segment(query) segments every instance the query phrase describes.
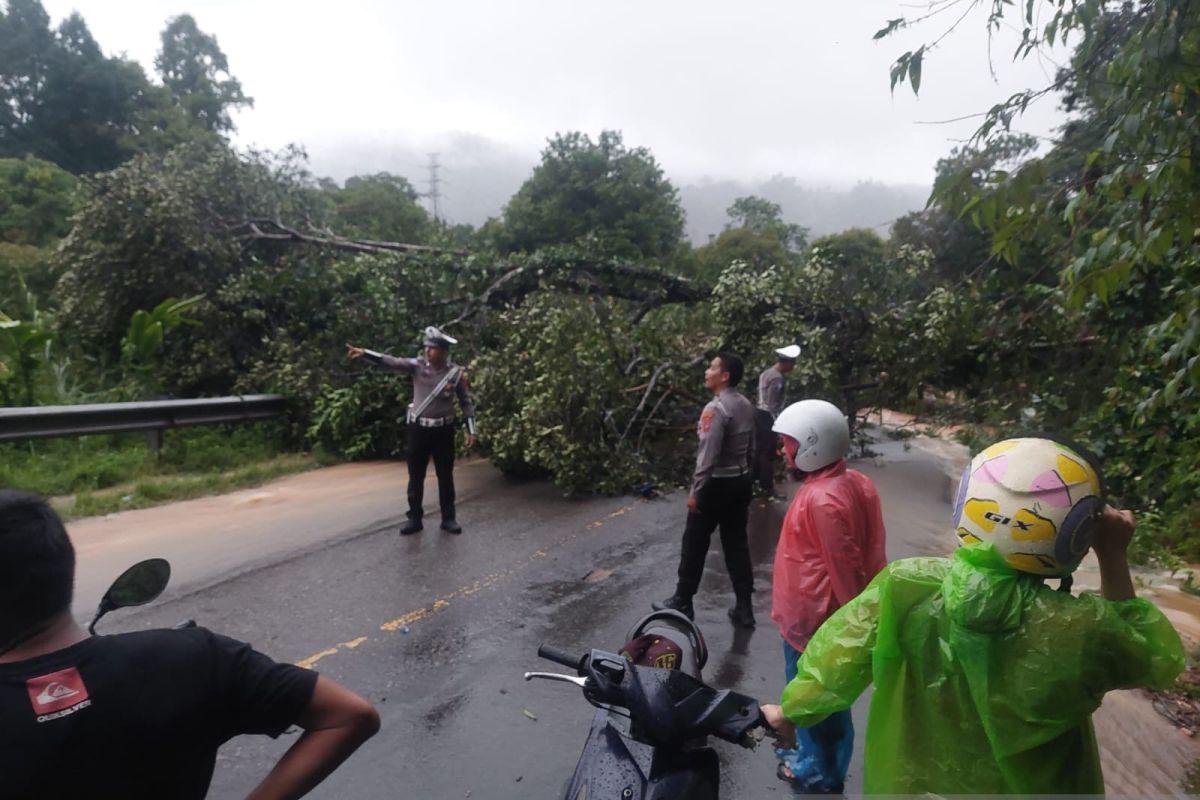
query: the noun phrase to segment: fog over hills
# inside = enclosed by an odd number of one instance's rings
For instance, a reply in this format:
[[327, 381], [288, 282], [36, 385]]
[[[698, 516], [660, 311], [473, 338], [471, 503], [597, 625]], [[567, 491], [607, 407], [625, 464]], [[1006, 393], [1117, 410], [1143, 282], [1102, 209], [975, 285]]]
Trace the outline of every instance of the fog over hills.
[[[342, 181], [355, 174], [389, 172], [407, 177], [419, 192], [428, 192], [430, 153], [438, 154], [442, 216], [452, 222], [478, 225], [502, 212], [504, 205], [530, 175], [539, 156], [474, 134], [451, 134], [424, 147], [365, 136], [356, 141], [314, 142], [308, 147], [314, 174]], [[777, 175], [765, 181], [741, 181], [730, 178], [686, 177], [669, 174], [687, 213], [687, 234], [694, 244], [703, 244], [723, 229], [727, 221], [726, 210], [737, 197], [754, 194], [780, 204], [786, 221], [804, 225], [816, 236], [856, 227], [868, 227], [885, 236], [893, 219], [924, 207], [929, 187], [910, 185], [892, 185], [849, 178], [843, 186], [832, 186], [825, 182], [806, 182], [803, 177]]]
[[726, 210], [737, 197], [753, 194], [779, 204], [786, 222], [800, 224], [810, 229], [810, 236], [818, 236], [855, 227], [872, 228], [885, 237], [893, 221], [906, 213], [924, 208], [930, 188], [910, 185], [887, 185], [872, 181], [860, 182], [848, 188], [813, 185], [806, 185], [803, 179], [778, 175], [766, 181], [748, 182], [704, 180], [680, 187], [681, 200], [687, 212], [687, 232], [694, 244], [702, 244], [723, 229], [727, 221]]

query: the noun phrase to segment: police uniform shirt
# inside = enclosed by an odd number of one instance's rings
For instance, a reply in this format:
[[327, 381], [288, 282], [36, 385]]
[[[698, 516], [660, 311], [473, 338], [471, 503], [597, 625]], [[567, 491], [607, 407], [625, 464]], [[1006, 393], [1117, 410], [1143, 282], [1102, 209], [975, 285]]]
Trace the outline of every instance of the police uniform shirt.
[[769, 412], [776, 419], [784, 408], [784, 389], [785, 379], [783, 374], [773, 365], [761, 373], [758, 385], [758, 408]]
[[461, 368], [448, 361], [442, 368], [434, 368], [424, 357], [400, 358], [365, 350], [367, 358], [387, 368], [411, 374], [413, 378], [413, 409], [419, 408], [430, 394], [442, 381], [451, 370], [459, 370], [460, 374], [446, 383], [438, 395], [431, 400], [420, 415], [423, 419], [451, 418], [455, 415], [454, 398], [456, 393], [467, 421], [469, 432], [474, 433], [474, 404]]
[[691, 493], [695, 496], [712, 477], [721, 477], [722, 473], [748, 470], [753, 458], [755, 423], [755, 408], [747, 398], [732, 388], [726, 388], [704, 407], [697, 428], [699, 440], [695, 473]]

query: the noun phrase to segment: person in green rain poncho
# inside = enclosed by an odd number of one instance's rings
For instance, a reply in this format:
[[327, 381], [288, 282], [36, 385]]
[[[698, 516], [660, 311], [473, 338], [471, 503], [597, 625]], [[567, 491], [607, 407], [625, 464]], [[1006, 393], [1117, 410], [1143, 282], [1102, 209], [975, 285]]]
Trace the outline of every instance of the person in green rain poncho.
[[[1021, 438], [997, 443], [974, 458], [960, 483], [953, 519], [960, 546], [952, 558], [912, 558], [891, 563], [852, 601], [840, 609], [814, 634], [778, 704], [763, 708], [783, 747], [788, 746], [797, 726], [811, 726], [833, 712], [849, 708], [873, 681], [875, 685], [867, 724], [864, 791], [873, 794], [1104, 794], [1104, 783], [1091, 717], [1106, 692], [1117, 688], [1168, 688], [1184, 667], [1183, 647], [1176, 631], [1155, 605], [1136, 597], [1125, 554], [1134, 530], [1133, 514], [1106, 505], [1099, 465], [1081, 448], [1044, 438]], [[1101, 594], [1070, 595], [1070, 576], [1090, 547], [1100, 565]], [[1057, 591], [1044, 583], [1047, 578], [1063, 579]]]

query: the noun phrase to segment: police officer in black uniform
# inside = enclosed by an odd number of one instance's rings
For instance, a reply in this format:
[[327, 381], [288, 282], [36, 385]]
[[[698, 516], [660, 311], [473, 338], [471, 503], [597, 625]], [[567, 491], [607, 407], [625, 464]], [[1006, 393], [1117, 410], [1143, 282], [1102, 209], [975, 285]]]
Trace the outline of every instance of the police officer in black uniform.
[[705, 386], [714, 396], [705, 407], [697, 425], [698, 443], [697, 458], [682, 544], [676, 591], [671, 597], [653, 604], [654, 609], [675, 609], [694, 619], [693, 597], [699, 587], [713, 530], [719, 528], [726, 564], [736, 596], [736, 605], [728, 611], [730, 618], [737, 627], [754, 628], [755, 622], [752, 607], [753, 575], [746, 530], [749, 506], [752, 498], [752, 469], [755, 446], [755, 406], [735, 388], [744, 374], [743, 362], [736, 354], [724, 352], [713, 358], [705, 373]]
[[438, 481], [442, 530], [457, 535], [463, 530], [456, 519], [453, 474], [455, 419], [454, 398], [458, 398], [467, 426], [466, 444], [469, 449], [477, 441], [473, 401], [468, 389], [464, 368], [449, 361], [449, 348], [458, 341], [430, 325], [425, 330], [424, 355], [413, 358], [400, 358], [347, 344], [349, 359], [361, 359], [386, 368], [409, 373], [413, 376], [413, 402], [408, 408], [407, 460], [409, 473], [407, 522], [399, 529], [402, 535], [414, 534], [422, 530], [424, 481], [429, 461], [432, 456]]

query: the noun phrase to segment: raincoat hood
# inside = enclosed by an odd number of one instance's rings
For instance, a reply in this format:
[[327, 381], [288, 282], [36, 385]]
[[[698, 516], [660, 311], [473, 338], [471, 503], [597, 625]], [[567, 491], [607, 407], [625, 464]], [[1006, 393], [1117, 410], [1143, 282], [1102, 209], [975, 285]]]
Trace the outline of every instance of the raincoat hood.
[[945, 607], [951, 622], [968, 630], [981, 633], [997, 633], [1014, 630], [1021, 626], [1025, 609], [1043, 584], [1041, 578], [1015, 571], [990, 543], [962, 546], [955, 552], [950, 569], [942, 584]]

